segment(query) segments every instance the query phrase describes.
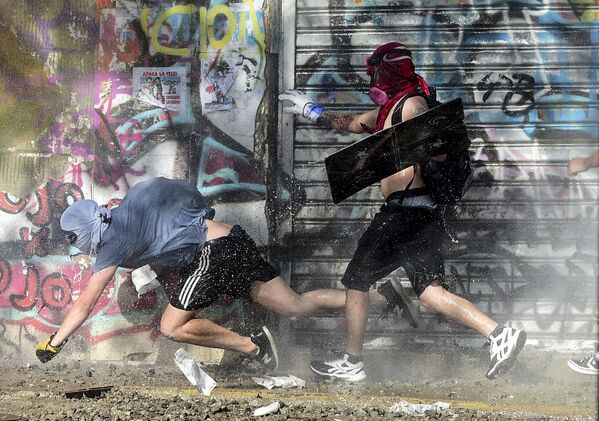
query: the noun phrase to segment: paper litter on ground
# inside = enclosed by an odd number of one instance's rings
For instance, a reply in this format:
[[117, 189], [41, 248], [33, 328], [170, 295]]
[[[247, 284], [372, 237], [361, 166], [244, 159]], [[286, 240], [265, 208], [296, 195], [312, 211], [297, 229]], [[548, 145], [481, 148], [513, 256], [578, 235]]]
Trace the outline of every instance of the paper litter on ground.
[[190, 355], [182, 348], [181, 348], [176, 351], [174, 361], [189, 381], [195, 387], [206, 396], [209, 396], [217, 384], [208, 374], [201, 369]]
[[298, 387], [299, 388], [304, 388], [306, 383], [304, 380], [292, 375], [286, 376], [267, 376], [263, 378], [261, 377], [252, 377], [252, 380], [256, 383], [268, 389], [277, 388], [284, 388], [282, 389]]

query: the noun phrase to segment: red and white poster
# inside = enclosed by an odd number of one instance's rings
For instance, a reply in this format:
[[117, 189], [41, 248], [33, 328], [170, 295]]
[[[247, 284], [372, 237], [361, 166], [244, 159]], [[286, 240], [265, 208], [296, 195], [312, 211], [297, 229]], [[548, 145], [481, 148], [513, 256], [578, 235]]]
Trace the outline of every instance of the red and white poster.
[[215, 111], [229, 110], [235, 107], [235, 100], [230, 92], [239, 74], [239, 68], [237, 64], [237, 57], [227, 57], [222, 55], [218, 55], [213, 60], [201, 60], [201, 78], [200, 93], [202, 109], [203, 114]]

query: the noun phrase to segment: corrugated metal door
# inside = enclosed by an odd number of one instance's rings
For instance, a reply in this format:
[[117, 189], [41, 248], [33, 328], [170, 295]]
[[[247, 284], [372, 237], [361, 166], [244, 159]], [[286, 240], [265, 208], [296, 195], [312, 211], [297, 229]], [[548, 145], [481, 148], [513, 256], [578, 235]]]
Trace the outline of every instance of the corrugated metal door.
[[[598, 171], [594, 168], [575, 177], [567, 175], [568, 159], [588, 156], [598, 150], [598, 116], [597, 77], [599, 73], [599, 24], [597, 6], [576, 6], [582, 2], [546, 1], [486, 1], [468, 2], [442, 1], [400, 2], [376, 0], [301, 0], [283, 3], [284, 50], [282, 64], [283, 88], [296, 87], [334, 111], [361, 112], [374, 108], [366, 94], [368, 86], [364, 60], [378, 45], [395, 40], [405, 43], [412, 51], [418, 72], [436, 87], [441, 102], [460, 97], [464, 101], [477, 177], [463, 204], [446, 214], [458, 240], [448, 252], [446, 270], [449, 290], [465, 296], [498, 321], [509, 321], [528, 330], [532, 343], [560, 348], [589, 346], [597, 336], [597, 223]], [[332, 205], [323, 160], [329, 154], [361, 138], [314, 125], [300, 117], [291, 122], [283, 117], [283, 132], [289, 130], [293, 143], [286, 139], [282, 158], [292, 165], [294, 177], [302, 181], [305, 196], [290, 225], [292, 258], [291, 285], [301, 291], [321, 286], [342, 287], [339, 281], [358, 239], [383, 200], [376, 185], [337, 205]], [[473, 333], [420, 308], [421, 328], [415, 331], [403, 322], [371, 319], [367, 332], [373, 335], [406, 333], [426, 341], [445, 338], [467, 341], [475, 337]], [[339, 314], [307, 320], [297, 325], [297, 331], [329, 334], [331, 329], [343, 331], [343, 316]], [[393, 274], [410, 287], [401, 269]]]

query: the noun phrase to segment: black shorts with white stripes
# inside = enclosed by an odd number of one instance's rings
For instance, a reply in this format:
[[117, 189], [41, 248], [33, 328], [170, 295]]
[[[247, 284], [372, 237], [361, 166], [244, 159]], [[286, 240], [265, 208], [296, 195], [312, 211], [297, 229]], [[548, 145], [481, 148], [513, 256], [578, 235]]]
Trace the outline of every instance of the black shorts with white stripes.
[[266, 282], [278, 276], [278, 272], [260, 255], [253, 239], [238, 225], [234, 225], [228, 236], [222, 237], [206, 242], [196, 255], [193, 261], [178, 270], [179, 280], [176, 285], [166, 289], [171, 305], [177, 308], [185, 310], [197, 310], [208, 306], [224, 295], [240, 298], [250, 298], [250, 283], [257, 281]]

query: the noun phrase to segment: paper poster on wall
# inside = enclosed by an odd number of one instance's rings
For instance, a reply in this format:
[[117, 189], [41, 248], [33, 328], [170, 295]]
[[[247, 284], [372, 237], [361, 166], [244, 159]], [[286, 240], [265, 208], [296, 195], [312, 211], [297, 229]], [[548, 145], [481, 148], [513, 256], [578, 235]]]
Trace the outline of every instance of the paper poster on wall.
[[229, 110], [235, 107], [235, 99], [229, 94], [239, 73], [239, 68], [236, 57], [225, 57], [219, 54], [216, 58], [209, 60], [201, 60], [201, 74], [200, 95], [203, 114], [216, 111]]
[[187, 74], [188, 72], [186, 67], [137, 67], [133, 69], [133, 90], [132, 94], [135, 102], [135, 107], [140, 109], [149, 108], [162, 108], [173, 112], [182, 113], [189, 102], [189, 92], [187, 80]]
[[134, 30], [135, 22], [136, 18], [124, 9], [109, 8], [101, 10], [100, 21], [100, 36], [97, 51], [97, 63], [99, 68], [106, 70], [124, 72], [130, 71], [134, 64], [139, 58], [143, 51], [143, 44]]

